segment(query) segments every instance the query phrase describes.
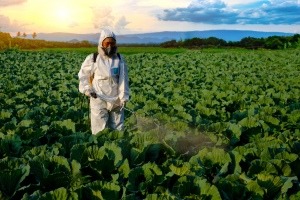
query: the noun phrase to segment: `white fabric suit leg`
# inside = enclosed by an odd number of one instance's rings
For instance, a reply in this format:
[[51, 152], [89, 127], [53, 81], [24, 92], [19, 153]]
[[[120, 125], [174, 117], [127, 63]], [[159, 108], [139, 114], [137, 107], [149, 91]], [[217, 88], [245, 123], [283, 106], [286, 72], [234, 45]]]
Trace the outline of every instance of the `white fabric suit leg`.
[[120, 111], [113, 111], [109, 112], [109, 116], [108, 127], [113, 128], [111, 129], [119, 130], [119, 131], [123, 130], [124, 126], [124, 110]]
[[124, 110], [120, 111], [119, 110], [113, 111], [108, 111], [107, 108], [107, 103], [99, 98], [90, 98], [91, 119], [91, 126], [92, 134], [96, 134], [106, 128], [111, 128], [117, 130], [123, 130], [124, 118]]
[[106, 125], [107, 122], [109, 117], [108, 112], [106, 108], [106, 102], [98, 98], [92, 98], [91, 96], [90, 100], [90, 104], [91, 120], [91, 126], [92, 134], [96, 134], [104, 129], [105, 129]]

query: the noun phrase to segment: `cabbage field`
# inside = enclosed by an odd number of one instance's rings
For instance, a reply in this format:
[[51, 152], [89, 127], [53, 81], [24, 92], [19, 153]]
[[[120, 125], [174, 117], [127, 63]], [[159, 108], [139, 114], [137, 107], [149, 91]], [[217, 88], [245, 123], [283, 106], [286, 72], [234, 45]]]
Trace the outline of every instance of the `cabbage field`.
[[74, 52], [51, 52], [5, 51], [0, 54], [0, 199], [27, 200], [120, 199], [129, 200], [147, 199], [151, 200], [212, 199], [238, 200], [247, 199], [289, 199], [293, 200], [300, 199], [300, 50], [273, 51], [263, 50], [189, 50], [178, 54], [150, 53], [123, 55], [129, 67], [131, 99], [126, 108], [126, 120], [124, 132], [105, 130], [95, 135], [90, 135], [88, 98], [78, 93], [78, 81], [77, 74], [86, 55]]

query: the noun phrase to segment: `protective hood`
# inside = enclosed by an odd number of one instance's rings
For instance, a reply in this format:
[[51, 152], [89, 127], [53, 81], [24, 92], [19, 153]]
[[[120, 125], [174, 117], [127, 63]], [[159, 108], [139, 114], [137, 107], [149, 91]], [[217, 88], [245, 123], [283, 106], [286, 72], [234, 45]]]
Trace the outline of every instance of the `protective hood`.
[[103, 47], [102, 44], [103, 40], [109, 37], [111, 37], [115, 39], [116, 41], [116, 37], [115, 35], [112, 31], [105, 29], [103, 29], [100, 34], [99, 42], [98, 45], [99, 47]]

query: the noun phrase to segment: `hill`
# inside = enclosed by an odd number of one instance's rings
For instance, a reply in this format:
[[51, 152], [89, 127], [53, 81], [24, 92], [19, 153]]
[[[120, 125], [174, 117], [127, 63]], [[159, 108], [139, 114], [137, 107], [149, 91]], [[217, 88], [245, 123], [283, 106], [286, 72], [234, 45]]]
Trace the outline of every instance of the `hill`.
[[[142, 44], [157, 43], [161, 43], [166, 41], [175, 40], [183, 40], [196, 37], [201, 38], [215, 37], [227, 41], [239, 41], [243, 38], [247, 37], [262, 38], [266, 38], [270, 36], [290, 36], [294, 35], [293, 33], [275, 32], [248, 31], [246, 30], [209, 30], [205, 31], [185, 31], [179, 32], [173, 31], [155, 32], [151, 33], [131, 34], [117, 35], [118, 43], [123, 44], [127, 44], [138, 43]], [[37, 39], [41, 39], [51, 41], [72, 41], [77, 40], [79, 41], [86, 40], [93, 43], [98, 43], [99, 33], [84, 34], [64, 33], [57, 32], [57, 33], [37, 33]]]

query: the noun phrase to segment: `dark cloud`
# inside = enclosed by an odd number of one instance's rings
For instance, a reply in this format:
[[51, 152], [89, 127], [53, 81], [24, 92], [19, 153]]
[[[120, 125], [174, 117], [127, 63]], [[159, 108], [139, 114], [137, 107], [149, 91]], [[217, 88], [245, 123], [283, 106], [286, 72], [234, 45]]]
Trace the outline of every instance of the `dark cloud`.
[[257, 8], [253, 8], [253, 4], [249, 4], [248, 8], [246, 4], [242, 7], [230, 7], [226, 5], [223, 1], [219, 0], [196, 0], [191, 2], [189, 6], [185, 8], [168, 9], [164, 10], [162, 14], [158, 16], [159, 19], [165, 21], [183, 21], [199, 23], [214, 24], [300, 24], [300, 6], [297, 0], [287, 1], [270, 0], [268, 1], [260, 1], [256, 3]]
[[27, 1], [28, 0], [0, 0], [0, 7], [9, 6], [14, 5], [21, 4]]

